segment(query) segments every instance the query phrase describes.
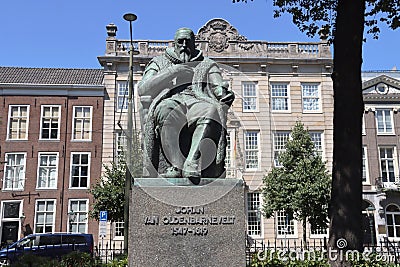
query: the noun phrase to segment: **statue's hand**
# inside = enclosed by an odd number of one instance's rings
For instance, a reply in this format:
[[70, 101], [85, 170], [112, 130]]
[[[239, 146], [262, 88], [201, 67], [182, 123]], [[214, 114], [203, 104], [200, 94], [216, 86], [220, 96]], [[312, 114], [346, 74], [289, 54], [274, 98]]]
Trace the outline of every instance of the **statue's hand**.
[[228, 106], [229, 107], [231, 106], [235, 98], [235, 96], [233, 92], [231, 91], [227, 91], [226, 93], [220, 100], [221, 103]]

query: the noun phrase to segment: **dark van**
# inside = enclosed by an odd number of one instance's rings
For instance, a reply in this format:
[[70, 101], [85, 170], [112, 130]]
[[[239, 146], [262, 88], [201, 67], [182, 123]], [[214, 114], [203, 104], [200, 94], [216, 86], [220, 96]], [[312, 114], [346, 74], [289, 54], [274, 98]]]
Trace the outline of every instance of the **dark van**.
[[18, 260], [24, 253], [28, 253], [43, 257], [56, 258], [60, 258], [64, 255], [68, 254], [73, 251], [85, 252], [93, 255], [94, 242], [92, 234], [68, 233], [50, 233], [48, 234], [31, 234], [1, 250], [0, 253], [0, 266], [5, 266], [18, 261]]

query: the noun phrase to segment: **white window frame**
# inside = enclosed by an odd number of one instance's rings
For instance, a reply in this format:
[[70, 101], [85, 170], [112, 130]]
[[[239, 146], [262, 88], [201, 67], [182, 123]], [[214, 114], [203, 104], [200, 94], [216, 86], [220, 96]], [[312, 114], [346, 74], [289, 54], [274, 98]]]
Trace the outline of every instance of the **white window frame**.
[[[259, 110], [259, 95], [258, 84], [257, 82], [249, 81], [244, 82], [243, 80], [242, 85], [242, 93], [243, 97], [242, 101], [243, 103], [242, 108], [243, 112], [258, 112]], [[254, 86], [255, 94], [256, 95], [247, 95], [245, 87], [247, 86]], [[246, 98], [252, 100], [251, 102], [255, 101], [254, 102], [254, 106], [256, 107], [252, 107], [252, 105], [247, 105], [248, 100], [247, 102]]]
[[[120, 222], [114, 222], [112, 223], [113, 235], [113, 240], [124, 240], [124, 222], [122, 221], [118, 221]], [[118, 236], [117, 233], [120, 233]], [[121, 230], [122, 228], [122, 232]]]
[[[61, 105], [42, 105], [41, 107], [40, 126], [40, 135], [39, 139], [42, 140], [50, 141], [55, 140], [60, 140], [60, 132], [61, 112]], [[43, 134], [43, 128], [44, 120], [46, 119], [50, 121], [48, 130], [49, 132], [49, 137], [44, 139]], [[51, 138], [51, 130], [53, 130], [52, 125], [53, 120], [57, 122], [57, 137], [55, 138]], [[44, 116], [44, 109], [49, 107], [51, 111], [51, 115], [47, 117], [48, 116]], [[52, 116], [54, 108], [58, 108], [58, 116]]]
[[[59, 155], [59, 153], [57, 152], [39, 152], [38, 155], [37, 175], [37, 181], [36, 188], [39, 189], [57, 189], [58, 175]], [[49, 182], [50, 178], [49, 176], [46, 177], [47, 181], [46, 182], [47, 186], [42, 187], [41, 185], [40, 187], [40, 177], [41, 179], [40, 172], [41, 168], [46, 168], [47, 170], [48, 175], [49, 173], [49, 169], [54, 168], [55, 168], [55, 177], [54, 186], [49, 186]], [[55, 166], [51, 166], [47, 165], [45, 166], [41, 166], [41, 157], [43, 156], [55, 156], [56, 158], [56, 162]]]
[[[302, 103], [302, 107], [303, 113], [320, 113], [322, 112], [322, 108], [321, 89], [321, 85], [318, 83], [312, 83], [304, 82], [306, 83], [301, 83], [301, 89]], [[317, 100], [318, 105], [318, 109], [305, 109], [305, 99], [313, 99]], [[317, 92], [317, 96], [305, 96], [304, 91], [306, 89], [305, 86], [316, 86]]]
[[[72, 232], [71, 225], [77, 225], [76, 227], [77, 231], [79, 229], [79, 225], [84, 225], [86, 229], [82, 232], [79, 233], [87, 233], [88, 231], [88, 219], [89, 213], [88, 215], [89, 209], [89, 199], [69, 199], [68, 206], [68, 213], [73, 212], [74, 212], [76, 216], [75, 217], [73, 222], [70, 222], [68, 216], [67, 217], [67, 224], [68, 232]], [[86, 210], [82, 211], [83, 210], [74, 210], [72, 206], [72, 202], [78, 202], [78, 207], [80, 206], [80, 202], [86, 202]]]
[[[363, 145], [362, 148], [362, 176], [363, 184], [370, 184], [369, 173], [368, 155], [367, 146]], [[365, 182], [364, 179], [364, 172], [365, 174]]]
[[[247, 130], [245, 131], [244, 132], [244, 148], [245, 156], [244, 154], [245, 160], [245, 169], [249, 171], [254, 171], [259, 169], [260, 167], [260, 147], [261, 149], [260, 131], [258, 130]], [[252, 155], [256, 157], [257, 165], [256, 167], [250, 166], [252, 167], [247, 167], [249, 161], [247, 157], [251, 155]], [[248, 134], [251, 134], [256, 137], [256, 148], [253, 148], [253, 144], [250, 144], [248, 138]]]
[[[30, 107], [29, 105], [9, 105], [8, 117], [7, 130], [7, 140], [28, 140], [29, 123]], [[11, 129], [12, 125], [11, 119], [15, 117], [10, 116], [12, 115], [12, 109], [16, 107], [18, 107], [19, 111], [17, 112], [19, 113], [16, 117], [17, 121], [18, 119], [17, 135], [21, 135], [22, 130], [24, 130], [20, 127], [20, 123], [25, 117], [26, 122], [25, 137], [23, 138], [12, 138], [12, 133]], [[22, 116], [21, 117], [20, 110], [21, 108], [25, 108], [27, 109], [26, 113], [26, 117]]]
[[[72, 119], [73, 123], [72, 128], [72, 141], [91, 141], [92, 139], [92, 133], [93, 113], [93, 107], [91, 106], [74, 106], [73, 109]], [[76, 117], [76, 112], [78, 108], [84, 109], [89, 108], [90, 112], [90, 117]], [[81, 121], [82, 128], [77, 131], [76, 126], [78, 120]], [[89, 129], [84, 128], [84, 122], [89, 119]], [[88, 138], [84, 139], [85, 132], [88, 132]], [[80, 134], [80, 138], [76, 138], [77, 132], [81, 133]]]
[[362, 120], [362, 135], [366, 135], [365, 120], [365, 113], [363, 113]]
[[[398, 160], [397, 156], [396, 147], [394, 146], [380, 146], [378, 147], [379, 159], [379, 165], [380, 175], [382, 179], [382, 182], [387, 183], [394, 183], [396, 180], [396, 175], [398, 172], [398, 163], [397, 165]], [[382, 161], [385, 161], [386, 163], [386, 170], [388, 170], [388, 163], [391, 159], [393, 162], [393, 181], [390, 180], [390, 176], [387, 177], [387, 181], [384, 181], [382, 166]], [[385, 158], [381, 158], [381, 149], [391, 149], [392, 151], [392, 158], [389, 158], [385, 156]]]
[[[321, 156], [322, 160], [323, 159], [325, 158], [324, 154], [325, 156], [324, 150], [325, 152], [324, 145], [324, 132], [322, 131], [309, 131], [310, 136], [312, 141], [314, 145], [314, 149], [316, 150], [317, 154]], [[315, 136], [319, 136], [319, 139], [321, 140], [316, 140]]]
[[[293, 219], [288, 221], [288, 224], [286, 224], [286, 216], [284, 211], [278, 211], [280, 212], [276, 212], [276, 236], [278, 239], [293, 238], [297, 238], [298, 236], [298, 230], [297, 221]], [[281, 234], [279, 230], [280, 224], [280, 223], [282, 220], [283, 217], [284, 219], [284, 228], [285, 226], [288, 230], [289, 226], [293, 230], [292, 233]]]
[[[87, 189], [90, 187], [90, 183], [91, 165], [91, 152], [71, 152], [70, 165], [70, 180], [69, 189]], [[86, 155], [88, 156], [88, 160], [87, 167], [88, 168], [87, 173], [87, 184], [85, 187], [77, 186], [73, 186], [73, 165], [76, 165], [73, 163], [73, 159], [74, 155], [80, 155], [80, 160], [82, 155]], [[81, 167], [86, 165], [84, 164], [79, 164], [78, 166], [80, 171], [79, 178], [79, 185], [81, 182], [81, 178], [85, 176], [81, 176]]]
[[[274, 166], [277, 167], [282, 167], [282, 164], [279, 162], [278, 155], [285, 151], [285, 146], [290, 137], [290, 131], [274, 131], [273, 134], [273, 156]], [[279, 140], [279, 142], [281, 143], [277, 144], [277, 140], [278, 136], [281, 138], [286, 138], [286, 140]]]
[[117, 131], [116, 134], [115, 146], [116, 150], [116, 154], [117, 158], [118, 158], [123, 155], [126, 151], [128, 143], [128, 141], [123, 131]]
[[[290, 89], [290, 85], [289, 83], [277, 82], [271, 82], [271, 111], [275, 113], [290, 113], [291, 111], [291, 106]], [[287, 104], [287, 109], [274, 109], [274, 99], [284, 99], [287, 101], [286, 106]], [[284, 90], [285, 88], [282, 87], [286, 87], [286, 94], [288, 95], [284, 96], [274, 96], [274, 90], [279, 90], [277, 89]], [[280, 88], [274, 88], [274, 86], [278, 86]]]
[[[399, 232], [397, 236], [396, 233], [396, 226], [400, 228], [400, 224], [396, 224], [395, 216], [399, 216], [400, 217], [400, 210], [399, 205], [393, 203], [389, 203], [385, 208], [385, 222], [387, 237], [391, 240], [400, 240], [400, 234]], [[392, 218], [393, 224], [390, 225], [395, 228], [393, 230], [394, 236], [389, 236], [388, 223], [387, 217], [390, 215]], [[389, 206], [395, 206], [399, 211], [388, 211]]]
[[[310, 224], [309, 228], [310, 234], [310, 238], [313, 239], [321, 239], [329, 236], [329, 231], [328, 227], [326, 228], [319, 228], [314, 230], [318, 232], [318, 233], [313, 232], [314, 228], [313, 230]], [[321, 233], [321, 232], [325, 232], [326, 233]]]
[[[261, 211], [262, 203], [262, 199], [261, 194], [262, 193], [258, 192], [253, 191], [255, 192], [248, 192], [246, 196], [246, 207], [247, 213], [246, 211], [247, 230], [247, 234], [253, 238], [262, 238], [263, 236], [263, 219]], [[250, 222], [255, 222], [251, 224], [250, 223]], [[252, 202], [253, 204], [249, 203]]]
[[127, 112], [128, 108], [128, 100], [129, 86], [128, 81], [117, 81], [116, 96], [116, 107], [117, 111]]
[[[25, 187], [26, 171], [26, 161], [27, 153], [25, 152], [6, 152], [5, 155], [4, 171], [3, 180], [3, 185], [2, 190], [5, 191], [23, 191]], [[22, 162], [23, 160], [22, 164], [18, 164], [18, 165], [14, 163], [11, 168], [13, 168], [15, 173], [15, 168], [18, 168], [18, 166], [22, 166], [22, 169], [20, 177], [18, 177], [18, 181], [16, 181], [16, 177], [12, 177], [12, 187], [10, 188], [5, 185], [7, 185], [6, 183], [8, 179], [7, 176], [9, 164], [8, 163], [9, 156], [13, 156], [14, 158], [18, 155], [22, 155], [23, 157]], [[18, 183], [17, 184], [21, 183], [21, 187], [17, 186], [19, 187], [14, 188], [14, 183]]]
[[[56, 212], [56, 208], [57, 200], [55, 199], [36, 199], [35, 204], [34, 226], [34, 233], [51, 233], [55, 231], [55, 224]], [[43, 213], [44, 217], [43, 228], [44, 231], [42, 232], [38, 232], [37, 229], [38, 221], [38, 217], [39, 213]], [[45, 232], [46, 226], [51, 224], [46, 224], [47, 217], [51, 212], [52, 214], [53, 219], [51, 223], [52, 230], [50, 232], [46, 231]], [[42, 211], [39, 211], [38, 208], [38, 203], [40, 202], [45, 202], [45, 204], [46, 210]], [[48, 211], [47, 208], [48, 201], [49, 202], [53, 202], [53, 209], [52, 211]]]
[[[24, 201], [22, 200], [3, 200], [1, 201], [0, 214], [0, 222], [2, 227], [3, 225], [3, 223], [6, 222], [19, 222], [18, 234], [18, 238], [21, 234], [22, 228], [22, 224], [20, 219], [23, 214], [23, 205]], [[18, 216], [19, 217], [7, 218], [4, 217], [5, 207], [4, 207], [6, 203], [19, 203], [19, 207]]]
[[[375, 119], [376, 129], [377, 135], [391, 135], [395, 134], [394, 129], [394, 123], [393, 108], [385, 107], [387, 108], [381, 107], [375, 109]], [[391, 129], [390, 131], [386, 129], [386, 121], [385, 116], [382, 116], [383, 120], [383, 124], [384, 128], [383, 131], [379, 131], [378, 120], [378, 112], [382, 112], [380, 111], [389, 111], [390, 115], [390, 123]]]

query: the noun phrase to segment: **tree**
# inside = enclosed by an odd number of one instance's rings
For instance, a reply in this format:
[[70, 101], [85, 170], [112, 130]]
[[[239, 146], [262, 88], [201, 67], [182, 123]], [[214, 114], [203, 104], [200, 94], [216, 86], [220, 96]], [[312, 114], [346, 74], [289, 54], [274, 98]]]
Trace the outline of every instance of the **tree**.
[[303, 240], [306, 245], [306, 236], [307, 222], [311, 224], [312, 229], [327, 228], [328, 206], [330, 195], [330, 186], [331, 180], [325, 165], [321, 157], [317, 152], [312, 141], [309, 133], [301, 122], [296, 122], [291, 134], [291, 139], [286, 143], [284, 152], [280, 154], [279, 161], [283, 167], [276, 167], [264, 178], [263, 197], [263, 212], [266, 217], [271, 217], [276, 212], [283, 211], [291, 218], [302, 221], [303, 229]]
[[99, 215], [100, 211], [108, 211], [108, 219], [114, 222], [119, 221], [123, 221], [124, 217], [124, 203], [125, 189], [126, 167], [125, 161], [121, 158], [118, 163], [112, 162], [108, 165], [104, 165], [105, 171], [103, 177], [88, 191], [93, 195], [94, 201], [92, 208], [89, 213], [92, 218], [99, 220]]
[[[380, 23], [385, 23], [392, 29], [397, 29], [400, 25], [400, 2], [389, 0], [317, 0], [313, 1], [307, 0], [274, 0], [273, 4], [276, 8], [274, 16], [278, 17], [284, 13], [292, 14], [294, 24], [301, 30], [312, 36], [318, 32], [330, 36], [334, 50], [334, 66], [332, 75], [335, 101], [334, 106], [334, 145], [332, 179], [332, 188], [330, 206], [330, 230], [329, 247], [337, 249], [337, 240], [346, 238], [348, 250], [362, 250], [361, 212], [362, 192], [361, 172], [362, 168], [361, 131], [361, 124], [363, 108], [361, 75], [362, 55], [362, 49], [364, 26], [368, 28], [367, 33], [372, 33], [374, 38], [378, 37]], [[338, 266], [340, 262], [332, 263], [332, 266]], [[236, 2], [248, 0], [232, 0]]]

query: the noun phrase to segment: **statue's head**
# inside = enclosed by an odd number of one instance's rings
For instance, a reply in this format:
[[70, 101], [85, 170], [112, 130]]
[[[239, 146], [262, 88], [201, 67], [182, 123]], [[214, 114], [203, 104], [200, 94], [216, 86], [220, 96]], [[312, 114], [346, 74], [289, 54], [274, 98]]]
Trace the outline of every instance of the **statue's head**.
[[174, 39], [174, 48], [175, 52], [179, 58], [182, 62], [187, 62], [191, 59], [194, 54], [195, 48], [195, 37], [194, 33], [191, 29], [187, 28], [181, 28], [176, 31]]

